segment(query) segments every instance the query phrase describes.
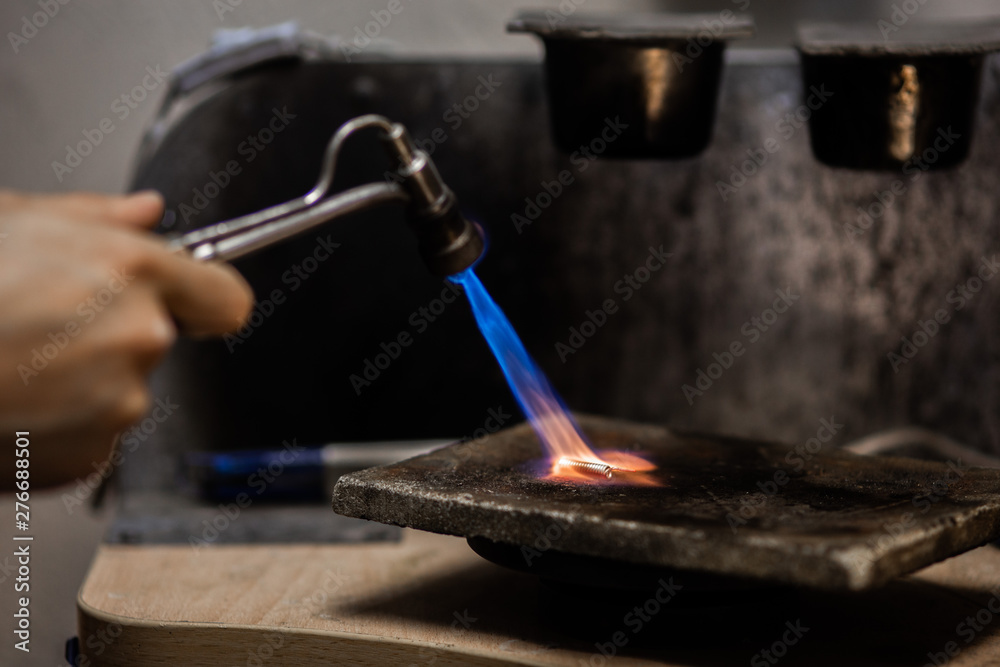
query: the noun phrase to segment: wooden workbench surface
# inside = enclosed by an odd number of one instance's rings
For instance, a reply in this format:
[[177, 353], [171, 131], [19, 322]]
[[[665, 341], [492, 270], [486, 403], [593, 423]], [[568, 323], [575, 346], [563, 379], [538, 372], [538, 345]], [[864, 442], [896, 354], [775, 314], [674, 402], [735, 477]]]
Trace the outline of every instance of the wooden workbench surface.
[[[533, 577], [506, 571], [480, 559], [459, 539], [404, 530], [403, 542], [327, 545], [240, 545], [207, 547], [102, 545], [78, 598], [80, 645], [89, 665], [141, 667], [148, 665], [222, 666], [235, 665], [478, 665], [628, 666], [639, 665], [772, 665], [779, 658], [759, 653], [783, 641], [780, 633], [742, 647], [723, 648], [715, 644], [683, 648], [632, 649], [639, 641], [616, 650], [617, 657], [607, 660], [595, 647], [613, 636], [572, 637], [558, 630], [552, 610], [539, 603], [539, 582]], [[1000, 548], [983, 547], [871, 592], [857, 594], [803, 593], [787, 621], [807, 630], [786, 637], [796, 641], [777, 649], [782, 665], [932, 665], [954, 653], [949, 665], [1000, 664], [1000, 597]], [[669, 636], [670, 624], [653, 616], [642, 632]], [[727, 627], [710, 629], [724, 637]], [[625, 637], [635, 628], [621, 626]]]

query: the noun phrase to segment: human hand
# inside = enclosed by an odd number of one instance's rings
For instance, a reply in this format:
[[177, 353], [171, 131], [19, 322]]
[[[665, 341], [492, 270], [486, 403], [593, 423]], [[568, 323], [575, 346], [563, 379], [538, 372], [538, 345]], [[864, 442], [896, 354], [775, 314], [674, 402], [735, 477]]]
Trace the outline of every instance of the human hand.
[[169, 252], [165, 243], [145, 230], [159, 222], [164, 204], [158, 194], [147, 192], [126, 197], [83, 194], [47, 196], [0, 192], [0, 438], [7, 438], [0, 488], [10, 488], [14, 482], [14, 431], [31, 432], [30, 474], [31, 488], [66, 482], [93, 472], [93, 464], [106, 460], [116, 433], [145, 415], [151, 401], [145, 380], [176, 339], [178, 325], [184, 333], [195, 335], [221, 334], [241, 326], [253, 304], [253, 293], [239, 274], [228, 264], [197, 262], [187, 256]]

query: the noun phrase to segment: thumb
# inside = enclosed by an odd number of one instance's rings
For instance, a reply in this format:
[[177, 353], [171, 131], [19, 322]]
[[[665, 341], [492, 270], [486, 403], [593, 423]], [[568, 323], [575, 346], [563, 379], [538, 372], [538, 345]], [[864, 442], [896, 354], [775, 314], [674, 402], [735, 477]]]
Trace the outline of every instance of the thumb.
[[108, 212], [108, 222], [116, 226], [147, 229], [156, 225], [162, 219], [164, 208], [164, 201], [162, 196], [154, 190], [144, 190], [117, 199], [110, 204]]
[[164, 205], [163, 198], [158, 192], [151, 190], [144, 190], [124, 196], [116, 196], [85, 192], [49, 195], [6, 193], [2, 200], [9, 207], [20, 205], [30, 210], [38, 210], [86, 223], [107, 225], [127, 229], [141, 229], [153, 227], [162, 218]]

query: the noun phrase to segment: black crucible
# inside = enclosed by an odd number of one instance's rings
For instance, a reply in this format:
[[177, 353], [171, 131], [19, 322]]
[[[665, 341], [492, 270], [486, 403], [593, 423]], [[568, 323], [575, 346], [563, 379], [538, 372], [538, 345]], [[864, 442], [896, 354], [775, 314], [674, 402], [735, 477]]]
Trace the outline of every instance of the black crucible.
[[534, 545], [556, 525], [559, 534], [545, 547], [563, 554], [728, 577], [828, 589], [863, 590], [1000, 537], [1000, 471], [899, 458], [862, 456], [834, 449], [803, 453], [785, 445], [711, 436], [680, 435], [664, 428], [585, 416], [578, 421], [597, 450], [627, 450], [645, 454], [659, 467], [654, 474], [660, 485], [632, 486], [626, 480], [590, 484], [544, 479], [537, 473], [543, 451], [528, 423], [506, 429], [480, 441], [454, 445], [396, 464], [342, 476], [334, 491], [333, 510], [345, 515], [468, 538], [481, 554], [490, 541], [515, 548]]
[[811, 113], [809, 119], [811, 144], [816, 159], [830, 166], [863, 169], [903, 170], [907, 175], [955, 166], [966, 159], [971, 144], [985, 53], [1000, 49], [1000, 22], [992, 22], [909, 25], [899, 28], [886, 24], [805, 24], [799, 28], [798, 49], [801, 55], [804, 90]]
[[585, 151], [604, 157], [635, 158], [683, 158], [699, 154], [711, 140], [726, 40], [753, 35], [753, 19], [727, 10], [718, 14], [575, 14], [554, 18], [551, 11], [523, 12], [508, 24], [508, 31], [534, 33], [543, 39], [546, 51], [545, 64], [551, 124], [556, 145], [566, 153]]

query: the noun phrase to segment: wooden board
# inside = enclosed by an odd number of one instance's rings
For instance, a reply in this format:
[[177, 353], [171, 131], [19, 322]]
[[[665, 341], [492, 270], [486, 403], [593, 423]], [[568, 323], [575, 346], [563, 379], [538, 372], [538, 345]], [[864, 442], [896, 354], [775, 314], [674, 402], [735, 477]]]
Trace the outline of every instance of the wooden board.
[[[479, 559], [460, 538], [407, 531], [401, 543], [341, 545], [237, 545], [210, 547], [102, 545], [78, 597], [80, 645], [89, 666], [348, 665], [596, 666], [771, 664], [760, 653], [783, 638], [766, 635], [746, 646], [722, 648], [713, 642], [689, 648], [620, 648], [613, 659], [606, 659], [595, 646], [608, 643], [612, 636], [573, 637], [559, 630], [550, 609], [539, 602], [540, 584], [535, 578], [504, 570]], [[1000, 612], [1000, 597], [1000, 549], [983, 547], [876, 590], [857, 594], [804, 593], [787, 620], [810, 629], [782, 651], [781, 665], [923, 665], [955, 646], [950, 665], [1000, 664]], [[653, 618], [644, 633], [669, 633], [670, 628]], [[980, 630], [961, 626], [970, 616]]]

